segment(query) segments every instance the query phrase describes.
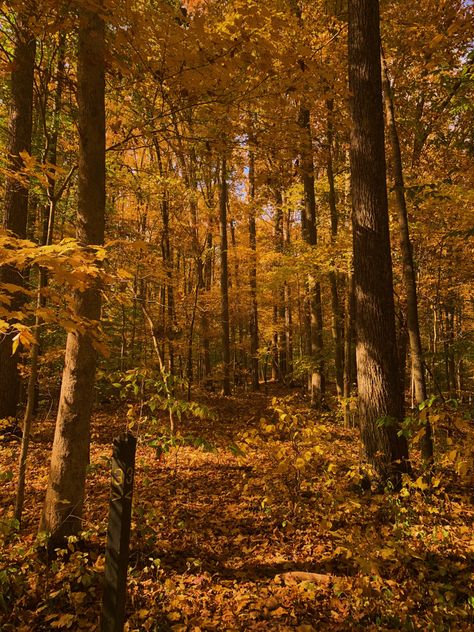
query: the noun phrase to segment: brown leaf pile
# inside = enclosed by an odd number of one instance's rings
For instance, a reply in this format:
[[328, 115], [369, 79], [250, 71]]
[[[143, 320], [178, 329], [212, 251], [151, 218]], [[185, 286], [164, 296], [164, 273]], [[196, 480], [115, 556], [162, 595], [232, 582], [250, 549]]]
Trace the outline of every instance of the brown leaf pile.
[[[294, 460], [295, 442], [271, 434], [271, 396], [263, 394], [205, 401], [217, 414], [217, 421], [183, 421], [181, 432], [204, 438], [208, 451], [183, 442], [159, 460], [143, 434], [137, 452], [126, 630], [142, 631], [267, 630], [310, 632], [316, 630], [472, 630], [474, 612], [472, 518], [469, 482], [446, 467], [439, 469], [434, 490], [410, 481], [399, 494], [364, 490], [358, 483], [359, 440], [356, 431], [341, 428], [332, 412], [318, 418], [297, 395], [282, 394], [291, 408], [322, 426], [317, 441], [321, 457], [313, 468], [301, 469], [293, 461], [276, 468], [273, 453]], [[104, 410], [95, 416], [83, 537], [46, 566], [35, 534], [45, 487], [53, 424], [52, 418], [36, 424], [29, 462], [25, 516], [21, 533], [16, 532], [11, 520], [19, 446], [15, 442], [1, 445], [2, 493], [0, 519], [4, 542], [0, 566], [0, 622], [3, 632], [58, 629], [97, 630], [100, 609], [109, 486], [109, 461], [112, 437], [124, 430], [125, 421], [119, 410]], [[267, 420], [265, 439], [243, 451], [234, 449], [245, 431], [262, 426], [261, 417]]]

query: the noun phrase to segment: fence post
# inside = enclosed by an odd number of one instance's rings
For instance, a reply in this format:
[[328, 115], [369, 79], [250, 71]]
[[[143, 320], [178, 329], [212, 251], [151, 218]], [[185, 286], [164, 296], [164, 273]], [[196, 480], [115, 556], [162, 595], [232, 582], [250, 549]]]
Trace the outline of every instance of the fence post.
[[127, 572], [129, 552], [132, 501], [136, 444], [136, 438], [129, 432], [114, 439], [111, 472], [111, 489], [105, 563], [105, 574], [101, 621], [101, 632], [122, 632], [124, 627]]

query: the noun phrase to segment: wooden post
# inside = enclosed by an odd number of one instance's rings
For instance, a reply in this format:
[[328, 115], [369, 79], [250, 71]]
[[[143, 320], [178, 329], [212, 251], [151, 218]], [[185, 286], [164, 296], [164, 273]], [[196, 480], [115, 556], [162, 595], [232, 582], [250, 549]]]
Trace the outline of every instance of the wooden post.
[[111, 490], [105, 564], [105, 577], [101, 621], [101, 632], [122, 632], [124, 627], [127, 571], [129, 552], [132, 500], [136, 443], [136, 439], [132, 434], [127, 433], [114, 439], [111, 475]]

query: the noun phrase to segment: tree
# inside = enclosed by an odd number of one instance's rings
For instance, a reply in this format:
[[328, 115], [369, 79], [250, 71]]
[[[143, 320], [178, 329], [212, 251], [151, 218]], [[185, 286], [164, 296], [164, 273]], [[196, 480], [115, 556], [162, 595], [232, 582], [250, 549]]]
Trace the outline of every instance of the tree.
[[[406, 316], [412, 366], [412, 377], [414, 384], [415, 400], [418, 405], [427, 400], [427, 393], [418, 312], [418, 304], [415, 269], [411, 242], [410, 237], [401, 151], [395, 115], [393, 96], [385, 60], [383, 56], [381, 60], [382, 70], [382, 83], [387, 125], [392, 152], [395, 196], [396, 201], [402, 259], [402, 270], [404, 287], [406, 298]], [[421, 443], [422, 456], [427, 466], [432, 465], [433, 455], [433, 445], [431, 427], [429, 420], [427, 420], [424, 434]]]
[[228, 255], [227, 222], [228, 188], [227, 177], [227, 158], [223, 156], [221, 166], [219, 206], [220, 213], [219, 217], [220, 223], [220, 255], [221, 269], [220, 273], [221, 289], [221, 317], [222, 339], [223, 367], [223, 394], [228, 397], [231, 393], [230, 378], [230, 349], [229, 326], [229, 303], [228, 280]]
[[[96, 363], [96, 356], [91, 331], [82, 332], [75, 330], [68, 334], [65, 355], [65, 361], [47, 491], [39, 530], [49, 532], [51, 545], [59, 543], [69, 535], [77, 533], [80, 529], [85, 488], [86, 470], [89, 458], [90, 426]], [[105, 195], [105, 88], [104, 67], [105, 46], [103, 18], [96, 11], [80, 7], [79, 14], [78, 62], [79, 185], [77, 216], [77, 239], [83, 245], [101, 245], [104, 238]], [[96, 326], [100, 318], [101, 301], [100, 288], [91, 287], [76, 294], [76, 314], [88, 322], [90, 327]]]
[[[339, 293], [339, 278], [336, 268], [329, 271], [329, 280], [331, 295], [332, 317], [332, 330], [334, 345], [336, 387], [338, 396], [342, 398], [344, 390], [344, 359], [343, 338], [341, 312]], [[327, 99], [327, 152], [326, 171], [329, 188], [328, 196], [328, 200], [330, 215], [331, 242], [333, 243], [337, 237], [339, 220], [336, 199], [333, 158], [333, 115], [334, 105], [332, 99]]]
[[[307, 283], [308, 301], [307, 309], [309, 314], [307, 335], [310, 341], [311, 361], [313, 365], [310, 372], [310, 389], [312, 406], [318, 407], [323, 403], [325, 392], [325, 386], [324, 363], [322, 358], [323, 348], [323, 332], [322, 311], [321, 285], [310, 273]], [[317, 247], [318, 237], [316, 222], [316, 206], [314, 164], [312, 144], [311, 123], [310, 111], [305, 107], [301, 105], [298, 122], [302, 130], [301, 167], [304, 192], [304, 209], [302, 221], [302, 237], [311, 247]]]
[[350, 147], [353, 223], [353, 247], [357, 343], [356, 347], [361, 435], [366, 457], [381, 478], [396, 485], [400, 484], [401, 474], [409, 470], [407, 441], [404, 436], [398, 434], [403, 412], [403, 402], [399, 384], [394, 309], [392, 267], [389, 232], [384, 141], [384, 129], [381, 82], [379, 9], [378, 0], [349, 0], [349, 84], [351, 96], [351, 138]]
[[257, 262], [256, 257], [257, 243], [256, 228], [255, 205], [255, 159], [253, 149], [249, 153], [249, 188], [250, 206], [248, 223], [249, 237], [249, 244], [251, 252], [251, 260], [249, 277], [249, 281], [251, 300], [251, 311], [249, 327], [250, 333], [250, 353], [252, 388], [256, 392], [259, 388], [259, 373], [258, 350], [259, 339], [258, 326], [257, 282]]
[[[9, 175], [6, 182], [3, 226], [17, 237], [26, 239], [29, 188], [26, 175], [22, 173], [24, 166], [24, 152], [31, 154], [34, 67], [36, 46], [35, 38], [29, 26], [29, 13], [18, 15], [17, 22], [14, 27], [15, 31], [15, 45], [12, 63], [13, 67], [11, 75], [11, 93], [12, 99], [9, 120], [9, 141], [7, 150], [9, 157]], [[16, 416], [20, 387], [20, 380], [18, 370], [18, 351], [13, 352], [12, 342], [17, 332], [11, 329], [6, 335], [0, 338], [0, 418]], [[21, 288], [24, 284], [22, 275], [12, 267], [4, 266], [0, 270], [0, 282], [15, 285]], [[17, 292], [11, 306], [12, 311], [19, 310], [23, 301]]]

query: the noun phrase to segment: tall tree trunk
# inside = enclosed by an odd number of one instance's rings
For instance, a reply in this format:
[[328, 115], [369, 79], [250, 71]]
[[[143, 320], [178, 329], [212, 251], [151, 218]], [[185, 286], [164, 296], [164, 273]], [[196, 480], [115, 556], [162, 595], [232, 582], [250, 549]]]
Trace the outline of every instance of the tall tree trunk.
[[193, 339], [198, 303], [199, 291], [204, 288], [202, 249], [199, 244], [198, 223], [197, 190], [197, 184], [195, 174], [195, 166], [196, 158], [193, 150], [190, 157], [189, 178], [186, 179], [188, 184], [192, 189], [193, 193], [190, 200], [190, 208], [192, 221], [193, 241], [193, 249], [195, 260], [196, 275], [195, 298], [193, 305], [191, 323], [189, 329], [187, 364], [187, 396], [189, 402], [191, 398], [191, 389], [194, 377], [193, 366]]
[[[6, 179], [5, 201], [3, 223], [3, 227], [10, 231], [18, 238], [26, 238], [28, 209], [28, 183], [16, 176], [22, 171], [24, 164], [20, 152], [31, 153], [34, 67], [36, 47], [35, 39], [28, 26], [28, 16], [19, 16], [16, 27], [13, 66], [11, 77], [11, 93], [12, 99], [9, 118], [8, 166], [12, 173]], [[20, 390], [20, 379], [17, 366], [18, 360], [18, 352], [12, 353], [12, 341], [16, 333], [15, 329], [0, 338], [0, 418], [16, 416]], [[5, 266], [0, 269], [0, 282], [19, 286], [23, 286], [23, 278], [19, 271], [11, 267]], [[22, 302], [21, 294], [16, 293], [10, 306], [12, 311], [20, 310]]]
[[[315, 281], [310, 273], [308, 280], [308, 296], [310, 331], [306, 333], [310, 338], [312, 367], [309, 382], [311, 394], [311, 404], [315, 407], [319, 407], [323, 403], [325, 392], [324, 363], [322, 357], [323, 350], [321, 288], [320, 281]], [[300, 109], [298, 122], [302, 130], [303, 137], [301, 145], [301, 164], [304, 193], [304, 212], [302, 224], [303, 239], [311, 246], [317, 246], [316, 211], [315, 180], [310, 117], [310, 113], [308, 109], [302, 106]]]
[[278, 342], [278, 309], [277, 305], [273, 305], [273, 327], [274, 329], [272, 337], [271, 353], [272, 363], [271, 368], [272, 380], [276, 381], [280, 379], [279, 355]]
[[382, 479], [396, 486], [400, 484], [401, 474], [409, 469], [408, 448], [405, 437], [397, 435], [403, 415], [403, 403], [400, 389], [395, 326], [392, 268], [389, 234], [380, 56], [379, 4], [377, 0], [349, 0], [349, 85], [351, 96], [351, 116], [352, 120], [350, 149], [351, 161], [353, 224], [353, 243], [357, 344], [357, 365], [361, 435], [366, 457]]
[[[163, 320], [168, 351], [168, 369], [171, 374], [174, 374], [174, 346], [173, 342], [175, 313], [174, 306], [173, 267], [173, 256], [171, 248], [170, 237], [169, 195], [166, 187], [162, 193], [160, 204], [162, 221], [162, 225], [161, 248], [163, 261], [166, 272], [167, 282], [163, 289]], [[160, 177], [165, 179], [166, 175], [164, 168], [161, 151], [158, 139], [155, 134], [153, 138], [157, 158]], [[184, 283], [184, 291], [186, 295], [186, 277]]]
[[351, 396], [353, 376], [352, 369], [352, 362], [354, 330], [354, 279], [351, 268], [347, 274], [346, 289], [345, 311], [344, 322], [344, 362], [343, 379], [344, 425], [348, 427], [354, 424], [351, 413], [351, 408], [349, 399]]
[[[427, 392], [422, 347], [419, 324], [416, 279], [409, 228], [405, 191], [401, 150], [395, 116], [393, 96], [385, 60], [382, 54], [382, 81], [387, 127], [391, 144], [395, 195], [399, 229], [400, 245], [402, 256], [402, 268], [404, 287], [406, 298], [406, 316], [410, 349], [415, 399], [416, 404], [420, 404], [427, 399]], [[433, 458], [433, 451], [432, 432], [430, 422], [427, 418], [425, 432], [421, 442], [422, 457], [426, 465], [431, 465]]]
[[258, 321], [257, 284], [257, 266], [256, 249], [257, 245], [256, 234], [255, 195], [255, 159], [252, 151], [249, 158], [249, 193], [250, 197], [249, 220], [249, 243], [251, 252], [250, 273], [249, 283], [250, 289], [251, 306], [250, 325], [250, 342], [251, 370], [252, 390], [256, 391], [259, 390], [259, 372], [258, 349], [259, 342]]
[[[278, 379], [284, 382], [286, 377], [287, 368], [286, 345], [285, 302], [285, 294], [284, 285], [281, 284], [276, 294], [276, 303], [274, 307], [274, 318], [275, 328], [274, 337], [275, 359], [276, 370]], [[275, 195], [275, 220], [274, 229], [275, 251], [282, 254], [284, 250], [283, 204], [283, 198], [280, 190], [276, 188]]]
[[[284, 287], [285, 324], [286, 356], [286, 360], [287, 378], [289, 378], [289, 384], [293, 386], [293, 374], [294, 370], [293, 361], [293, 324], [292, 301], [292, 296], [291, 285], [285, 280]], [[292, 222], [290, 209], [288, 211], [285, 218], [284, 240], [285, 246], [289, 252], [291, 246], [291, 226]]]
[[[54, 104], [51, 129], [49, 130], [45, 127], [44, 131], [46, 138], [43, 163], [49, 163], [55, 167], [57, 166], [58, 150], [58, 142], [62, 105], [62, 98], [65, 76], [65, 35], [61, 33], [58, 48], [58, 58], [56, 76], [56, 88], [54, 98]], [[76, 168], [74, 165], [60, 187], [56, 192], [57, 179], [55, 175], [48, 175], [47, 195], [48, 203], [44, 209], [43, 232], [41, 241], [42, 245], [51, 245], [53, 241], [53, 235], [55, 223], [57, 205]], [[42, 289], [48, 285], [48, 276], [46, 268], [40, 268], [39, 272], [38, 291], [40, 303], [42, 307], [46, 306], [46, 299], [42, 294]], [[36, 353], [36, 368], [41, 354], [41, 320], [35, 324], [38, 348], [30, 353], [31, 361]], [[35, 398], [32, 413], [37, 414], [40, 394], [39, 389], [39, 383], [36, 375], [34, 388]], [[28, 391], [31, 389], [28, 384]], [[26, 423], [26, 416], [23, 422]]]
[[227, 203], [228, 199], [227, 182], [227, 165], [226, 158], [223, 156], [221, 168], [220, 197], [219, 203], [220, 209], [220, 235], [221, 241], [220, 246], [221, 268], [221, 316], [222, 338], [223, 378], [223, 394], [228, 397], [231, 393], [230, 376], [230, 332], [229, 323], [228, 262], [227, 218]]
[[454, 302], [446, 306], [446, 331], [447, 353], [447, 373], [449, 385], [449, 395], [452, 399], [456, 397], [456, 380], [455, 357], [455, 351], [454, 347], [455, 341], [455, 308]]
[[[68, 535], [75, 534], [80, 530], [85, 489], [86, 470], [89, 460], [90, 434], [90, 424], [96, 364], [96, 356], [91, 335], [73, 331], [68, 334], [65, 355], [65, 363], [46, 496], [39, 530], [50, 533], [50, 545], [61, 544]], [[104, 235], [105, 195], [105, 83], [104, 79], [105, 57], [104, 23], [97, 12], [80, 8], [79, 13], [78, 64], [79, 180], [77, 223], [77, 239], [82, 244], [103, 244]], [[97, 286], [76, 294], [76, 310], [79, 317], [95, 322], [100, 320], [100, 291]]]
[[[35, 339], [31, 347], [30, 356], [30, 372], [27, 389], [27, 399], [23, 423], [23, 433], [20, 452], [18, 482], [15, 506], [15, 517], [21, 525], [24, 501], [27, 461], [32, 423], [37, 410], [39, 397], [38, 374], [38, 368], [41, 349], [41, 317], [37, 314], [35, 318], [33, 333]], [[49, 159], [50, 165], [57, 166], [57, 149], [64, 77], [65, 37], [61, 36], [59, 48], [59, 54], [56, 78], [57, 82], [54, 102], [53, 121], [51, 132], [45, 131], [47, 138], [45, 156], [45, 161]], [[56, 189], [56, 177], [48, 177], [47, 195], [48, 199], [47, 210], [43, 228], [42, 245], [51, 245], [53, 240], [53, 233], [56, 207], [59, 199], [63, 192], [73, 171], [72, 169], [57, 192]], [[37, 309], [45, 306], [46, 302], [42, 294], [43, 290], [48, 281], [46, 270], [40, 267], [38, 271], [37, 304]]]
[[310, 296], [311, 326], [311, 353], [315, 366], [311, 373], [311, 405], [316, 408], [320, 408], [324, 402], [325, 388], [324, 359], [322, 359], [323, 345], [323, 327], [321, 285], [319, 282], [313, 282], [312, 277], [309, 281]]
[[173, 279], [173, 257], [170, 244], [169, 219], [169, 208], [167, 192], [163, 201], [162, 212], [164, 225], [163, 230], [163, 246], [167, 278], [167, 284], [166, 291], [167, 295], [166, 328], [166, 336], [168, 343], [168, 370], [173, 375], [175, 370], [174, 363], [174, 343], [173, 343], [175, 324], [174, 296]]
[[[337, 393], [338, 397], [342, 397], [343, 393], [343, 366], [344, 362], [343, 347], [343, 335], [342, 326], [341, 309], [339, 297], [338, 276], [337, 269], [332, 269], [329, 274], [329, 279], [331, 295], [332, 319], [332, 334], [335, 350], [335, 372]], [[326, 170], [329, 187], [329, 194], [328, 198], [330, 213], [331, 237], [331, 242], [334, 243], [338, 232], [338, 214], [334, 176], [333, 157], [333, 102], [330, 98], [327, 102], [327, 157]]]
[[234, 299], [233, 303], [235, 316], [237, 323], [232, 325], [232, 336], [231, 334], [233, 352], [232, 369], [232, 380], [234, 385], [240, 385], [242, 376], [243, 351], [243, 331], [242, 320], [240, 316], [239, 304], [240, 294], [240, 268], [238, 255], [236, 251], [237, 245], [235, 226], [235, 221], [231, 220], [229, 223], [234, 264], [234, 274], [230, 279], [230, 285], [232, 288], [232, 278], [234, 278], [234, 291], [233, 293]]
[[[21, 526], [25, 494], [26, 472], [31, 430], [35, 407], [37, 400], [37, 388], [38, 364], [40, 345], [39, 339], [40, 335], [41, 318], [36, 314], [33, 330], [33, 334], [35, 339], [31, 347], [30, 356], [30, 372], [27, 389], [27, 400], [25, 412], [23, 420], [23, 430], [19, 460], [18, 480], [15, 504], [15, 518]], [[37, 309], [41, 308], [43, 282], [41, 270], [38, 271]]]
[[284, 297], [285, 299], [285, 323], [286, 345], [287, 371], [287, 377], [289, 377], [289, 384], [294, 385], [293, 374], [294, 370], [293, 339], [293, 325], [292, 302], [292, 297], [291, 286], [285, 281], [284, 291], [285, 291]]
[[408, 329], [405, 317], [406, 309], [405, 311], [404, 306], [400, 306], [396, 315], [396, 322], [399, 326], [396, 328], [397, 344], [397, 349], [399, 370], [400, 391], [404, 402], [405, 400], [405, 396], [407, 377], [406, 367], [407, 361]]
[[[457, 396], [461, 401], [463, 397], [463, 391], [464, 387], [463, 380], [464, 377], [463, 372], [463, 355], [461, 349], [459, 355], [456, 365], [456, 382]], [[463, 332], [463, 324], [462, 320], [463, 312], [463, 305], [461, 300], [457, 308], [456, 328], [456, 337], [458, 340], [462, 340]]]
[[[202, 309], [200, 326], [202, 343], [203, 359], [203, 375], [205, 386], [209, 386], [209, 382], [211, 371], [209, 322], [208, 311], [207, 305], [204, 305]], [[203, 273], [204, 289], [207, 295], [211, 288], [211, 279], [212, 275], [211, 264], [211, 253], [213, 246], [213, 240], [212, 233], [208, 230], [206, 241], [205, 253], [203, 267]]]
[[193, 340], [199, 294], [199, 291], [202, 286], [202, 280], [198, 270], [197, 275], [191, 319], [189, 326], [189, 333], [187, 351], [187, 368], [186, 372], [187, 386], [187, 401], [191, 401], [191, 390], [193, 379]]

